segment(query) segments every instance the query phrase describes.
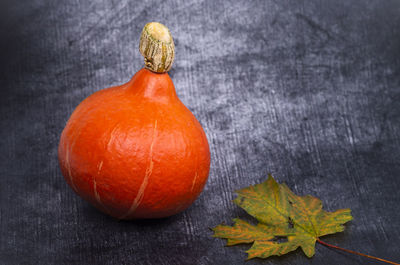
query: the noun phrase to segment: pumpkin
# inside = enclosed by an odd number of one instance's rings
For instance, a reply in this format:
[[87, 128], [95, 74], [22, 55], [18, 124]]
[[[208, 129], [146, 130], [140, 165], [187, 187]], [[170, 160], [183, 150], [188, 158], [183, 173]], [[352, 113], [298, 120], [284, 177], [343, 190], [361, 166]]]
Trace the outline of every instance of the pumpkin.
[[193, 115], [178, 98], [172, 81], [167, 72], [171, 67], [174, 57], [174, 44], [169, 29], [156, 21], [145, 25], [141, 36], [139, 49], [145, 60], [145, 67], [137, 72], [128, 83], [95, 92], [79, 104], [70, 117], [61, 135], [58, 151], [59, 165], [66, 181], [77, 194], [103, 212], [119, 219], [156, 218], [168, 217], [182, 211], [191, 205], [203, 190], [208, 177], [210, 165], [210, 155], [208, 142], [202, 127]]

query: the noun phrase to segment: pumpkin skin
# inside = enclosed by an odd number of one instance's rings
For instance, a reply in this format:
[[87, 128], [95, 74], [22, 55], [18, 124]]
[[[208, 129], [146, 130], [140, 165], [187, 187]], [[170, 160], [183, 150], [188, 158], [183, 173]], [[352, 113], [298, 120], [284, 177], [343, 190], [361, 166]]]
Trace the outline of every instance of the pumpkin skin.
[[178, 98], [172, 81], [167, 73], [155, 73], [146, 69], [140, 69], [128, 83], [120, 86], [100, 90], [87, 98], [74, 110], [61, 135], [58, 152], [60, 167], [65, 179], [75, 192], [103, 212], [119, 219], [158, 218], [168, 217], [182, 211], [191, 205], [202, 191], [207, 180], [210, 166], [210, 153], [206, 136], [200, 124], [193, 115]]

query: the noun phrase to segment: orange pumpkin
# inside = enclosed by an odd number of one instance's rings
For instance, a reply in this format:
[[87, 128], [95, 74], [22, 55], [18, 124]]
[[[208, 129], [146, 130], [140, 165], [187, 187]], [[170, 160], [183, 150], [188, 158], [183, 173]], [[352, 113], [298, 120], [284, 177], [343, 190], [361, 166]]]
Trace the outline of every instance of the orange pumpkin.
[[102, 211], [118, 219], [159, 218], [170, 216], [184, 210], [192, 204], [201, 192], [208, 178], [210, 163], [209, 147], [206, 136], [199, 122], [177, 97], [173, 83], [167, 72], [171, 66], [174, 55], [174, 44], [169, 30], [162, 24], [153, 22], [146, 25], [141, 35], [140, 50], [145, 58], [145, 68], [137, 72], [129, 82], [123, 85], [101, 90], [86, 98], [74, 111], [61, 135], [58, 152], [60, 167], [67, 182], [76, 193]]

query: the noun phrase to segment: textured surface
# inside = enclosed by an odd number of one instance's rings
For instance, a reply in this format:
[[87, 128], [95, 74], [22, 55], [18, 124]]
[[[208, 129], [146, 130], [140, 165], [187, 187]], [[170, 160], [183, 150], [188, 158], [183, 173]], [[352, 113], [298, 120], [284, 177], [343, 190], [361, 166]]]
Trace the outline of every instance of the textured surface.
[[[284, 1], [164, 1], [161, 5], [154, 1], [16, 1], [12, 5], [1, 2], [0, 31], [0, 94], [0, 264], [243, 264], [248, 246], [228, 248], [223, 240], [212, 238], [210, 228], [224, 221], [231, 225], [231, 217], [246, 218], [246, 214], [232, 203], [234, 190], [265, 181], [268, 171], [299, 195], [311, 194], [322, 199], [327, 210], [350, 207], [354, 217], [345, 232], [325, 237], [326, 242], [389, 259], [400, 261], [400, 80], [400, 1]], [[124, 83], [144, 65], [138, 49], [139, 37], [144, 24], [150, 21], [160, 21], [170, 28], [175, 40], [176, 56], [171, 75], [181, 99], [202, 123], [210, 143], [212, 161], [209, 181], [199, 199], [186, 212], [167, 219], [135, 222], [119, 222], [100, 213], [73, 193], [62, 177], [57, 160], [57, 146], [61, 131], [74, 108], [87, 96], [101, 88]], [[299, 250], [284, 257], [250, 261], [245, 264], [377, 264], [361, 258], [350, 256], [317, 245], [315, 256], [309, 261]]]

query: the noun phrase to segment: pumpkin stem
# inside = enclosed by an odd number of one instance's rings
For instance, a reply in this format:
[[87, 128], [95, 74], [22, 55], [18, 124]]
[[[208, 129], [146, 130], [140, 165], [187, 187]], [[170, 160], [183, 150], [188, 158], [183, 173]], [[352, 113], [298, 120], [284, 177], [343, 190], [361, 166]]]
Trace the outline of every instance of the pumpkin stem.
[[166, 72], [170, 70], [174, 59], [174, 44], [171, 33], [167, 27], [160, 23], [156, 22], [150, 22], [145, 25], [141, 35], [139, 49], [141, 54], [144, 56], [145, 68], [157, 73], [162, 73]]

